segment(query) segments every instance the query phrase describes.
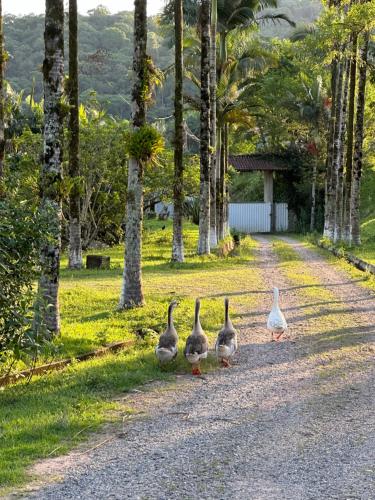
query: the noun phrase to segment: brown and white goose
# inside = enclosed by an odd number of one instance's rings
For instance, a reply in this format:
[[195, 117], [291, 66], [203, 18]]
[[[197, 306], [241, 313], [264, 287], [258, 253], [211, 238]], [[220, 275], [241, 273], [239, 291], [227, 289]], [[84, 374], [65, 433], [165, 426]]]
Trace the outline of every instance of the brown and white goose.
[[173, 310], [177, 305], [177, 301], [172, 301], [168, 308], [168, 319], [167, 328], [164, 333], [160, 335], [158, 344], [155, 349], [155, 353], [160, 363], [164, 364], [176, 358], [178, 350], [177, 343], [178, 345], [178, 335], [173, 323]]
[[192, 375], [201, 375], [200, 364], [201, 360], [207, 358], [208, 352], [208, 340], [203, 330], [201, 325], [199, 316], [200, 308], [200, 300], [197, 298], [195, 306], [195, 313], [194, 326], [191, 335], [187, 338], [185, 347], [184, 354], [187, 360], [192, 366]]
[[223, 328], [220, 331], [217, 338], [215, 348], [218, 360], [224, 367], [230, 367], [230, 360], [236, 351], [238, 345], [237, 336], [237, 332], [234, 327], [229, 317], [229, 299], [225, 297], [225, 319]]

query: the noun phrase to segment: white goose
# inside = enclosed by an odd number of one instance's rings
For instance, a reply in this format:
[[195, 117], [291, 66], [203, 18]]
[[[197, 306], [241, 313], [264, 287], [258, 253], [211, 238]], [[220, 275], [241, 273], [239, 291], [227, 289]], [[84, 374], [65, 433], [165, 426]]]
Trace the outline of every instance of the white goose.
[[[278, 341], [287, 329], [288, 327], [286, 320], [279, 306], [279, 289], [275, 286], [273, 290], [274, 294], [274, 299], [272, 308], [270, 313], [268, 317], [267, 327], [271, 332], [271, 341]], [[276, 338], [273, 338], [275, 334]]]

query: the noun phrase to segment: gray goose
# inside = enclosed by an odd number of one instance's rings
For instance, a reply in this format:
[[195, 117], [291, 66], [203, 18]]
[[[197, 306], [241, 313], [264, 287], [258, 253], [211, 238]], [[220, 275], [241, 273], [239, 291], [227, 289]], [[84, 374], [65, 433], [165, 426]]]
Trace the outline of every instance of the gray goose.
[[168, 308], [168, 319], [167, 328], [164, 333], [160, 335], [158, 344], [155, 349], [155, 353], [160, 363], [164, 364], [176, 358], [178, 351], [178, 335], [173, 323], [173, 310], [177, 305], [177, 301], [172, 301]]
[[185, 347], [184, 354], [187, 360], [192, 366], [192, 375], [201, 375], [200, 363], [202, 359], [206, 359], [208, 354], [208, 340], [203, 330], [201, 325], [199, 316], [200, 308], [200, 300], [196, 299], [195, 309], [195, 313], [194, 326], [191, 335], [187, 338]]
[[224, 367], [230, 367], [230, 360], [236, 351], [238, 346], [237, 336], [237, 332], [234, 327], [229, 317], [229, 299], [225, 297], [225, 319], [223, 327], [220, 331], [217, 338], [215, 348], [218, 360]]

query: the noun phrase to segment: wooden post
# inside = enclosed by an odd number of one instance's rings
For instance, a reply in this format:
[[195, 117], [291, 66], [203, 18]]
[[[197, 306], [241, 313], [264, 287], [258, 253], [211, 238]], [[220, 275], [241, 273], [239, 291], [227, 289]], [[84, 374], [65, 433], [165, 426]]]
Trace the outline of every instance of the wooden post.
[[272, 204], [273, 202], [273, 171], [271, 170], [265, 170], [263, 171], [264, 177], [264, 202], [266, 203], [268, 202]]

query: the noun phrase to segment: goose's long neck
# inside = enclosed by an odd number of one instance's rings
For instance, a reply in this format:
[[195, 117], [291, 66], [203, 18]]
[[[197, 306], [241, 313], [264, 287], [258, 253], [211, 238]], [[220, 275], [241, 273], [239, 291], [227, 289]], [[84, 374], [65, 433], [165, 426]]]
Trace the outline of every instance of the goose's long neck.
[[274, 299], [273, 306], [277, 308], [279, 307], [279, 292], [278, 288], [274, 288]]
[[195, 308], [195, 312], [194, 327], [195, 329], [200, 326], [200, 321], [199, 317], [200, 309], [200, 301], [198, 300], [196, 300]]
[[168, 311], [168, 328], [171, 328], [173, 325], [173, 313], [174, 305], [172, 302], [169, 306]]
[[229, 322], [229, 300], [227, 297], [225, 300], [225, 326], [228, 326]]

